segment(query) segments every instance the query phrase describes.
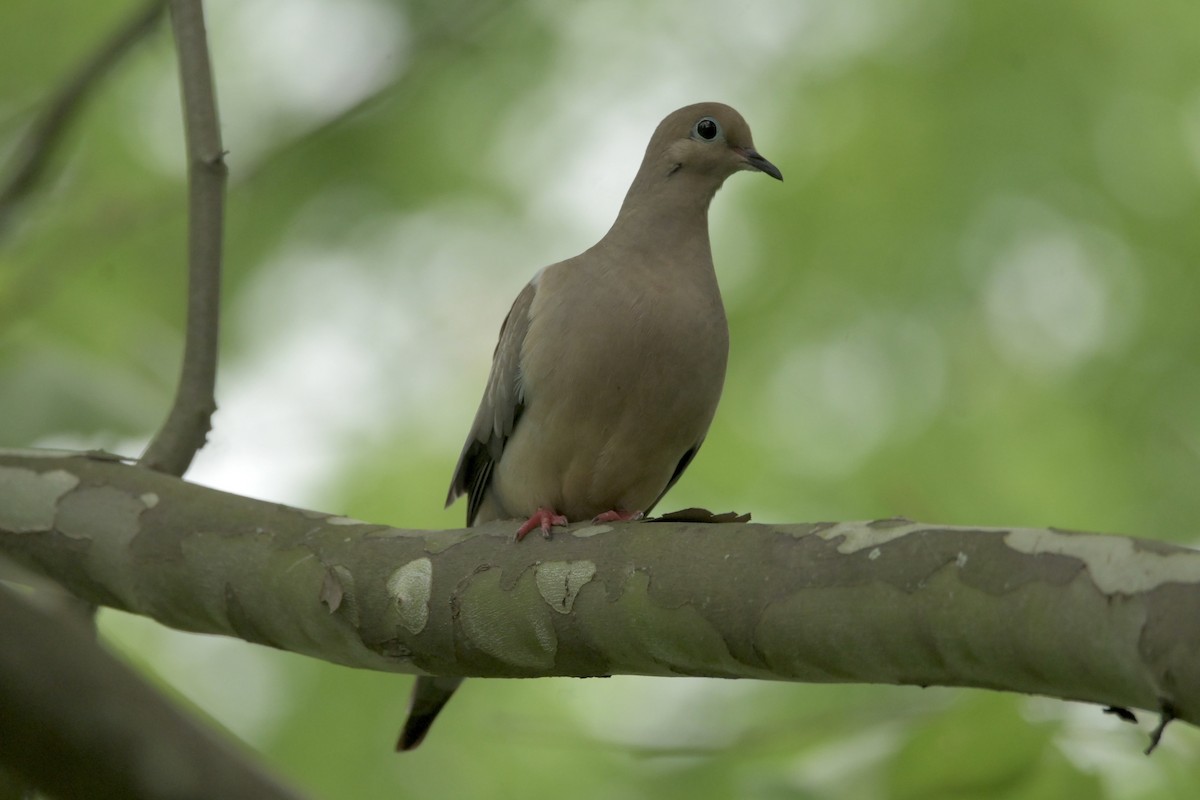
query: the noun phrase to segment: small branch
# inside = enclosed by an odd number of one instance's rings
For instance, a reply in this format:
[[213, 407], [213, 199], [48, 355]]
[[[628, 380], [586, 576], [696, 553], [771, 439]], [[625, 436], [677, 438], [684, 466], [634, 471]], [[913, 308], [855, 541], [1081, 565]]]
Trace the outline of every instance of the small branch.
[[0, 765], [56, 797], [86, 797], [98, 800], [178, 800], [182, 798], [296, 799], [300, 796], [239, 755], [231, 744], [200, 727], [94, 642], [90, 631], [68, 615], [50, 613], [0, 585], [0, 737]]
[[177, 476], [185, 473], [195, 454], [203, 447], [216, 406], [214, 393], [218, 349], [220, 276], [223, 235], [223, 215], [227, 173], [221, 139], [201, 0], [170, 0], [171, 16], [179, 62], [188, 166], [189, 202], [188, 257], [189, 267], [188, 298], [185, 348], [179, 384], [171, 411], [141, 459], [141, 465]]
[[11, 225], [17, 209], [32, 191], [44, 173], [58, 144], [90, 94], [100, 83], [102, 78], [139, 42], [155, 29], [167, 0], [152, 0], [134, 12], [66, 82], [32, 124], [15, 150], [9, 174], [0, 188], [0, 238]]

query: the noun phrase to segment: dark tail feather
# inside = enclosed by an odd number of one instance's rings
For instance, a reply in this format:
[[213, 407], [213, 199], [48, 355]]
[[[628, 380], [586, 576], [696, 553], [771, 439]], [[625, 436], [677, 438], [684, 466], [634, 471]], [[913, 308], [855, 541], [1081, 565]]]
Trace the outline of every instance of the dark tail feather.
[[410, 701], [408, 716], [401, 731], [396, 747], [397, 751], [411, 750], [419, 745], [429, 730], [441, 710], [449, 700], [462, 682], [462, 678], [418, 676], [414, 685]]

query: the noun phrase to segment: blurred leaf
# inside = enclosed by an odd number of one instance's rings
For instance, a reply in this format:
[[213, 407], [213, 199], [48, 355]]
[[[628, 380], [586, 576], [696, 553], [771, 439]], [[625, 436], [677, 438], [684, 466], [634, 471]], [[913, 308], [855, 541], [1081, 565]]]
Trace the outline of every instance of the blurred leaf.
[[1020, 797], [1024, 798], [1089, 797], [1098, 796], [1100, 787], [1097, 777], [1077, 771], [1054, 747], [1055, 724], [1026, 722], [1018, 712], [1019, 698], [995, 693], [975, 692], [965, 694], [951, 711], [916, 726], [890, 763], [889, 796], [899, 799], [982, 798]]

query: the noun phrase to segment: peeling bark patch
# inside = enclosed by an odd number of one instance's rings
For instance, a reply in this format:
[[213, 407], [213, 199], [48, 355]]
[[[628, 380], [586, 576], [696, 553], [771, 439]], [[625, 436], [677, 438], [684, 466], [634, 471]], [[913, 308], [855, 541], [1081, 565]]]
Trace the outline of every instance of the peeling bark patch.
[[330, 613], [339, 613], [357, 627], [360, 621], [357, 598], [355, 592], [355, 582], [352, 572], [346, 567], [339, 564], [328, 568], [323, 579], [319, 598], [329, 609]]
[[[489, 569], [473, 575], [455, 595], [458, 610], [457, 623], [465, 644], [495, 659], [515, 675], [527, 675], [530, 670], [539, 671], [554, 667], [558, 646], [558, 639], [551, 612], [538, 599], [540, 593], [530, 569], [509, 590], [502, 587], [500, 569]], [[514, 614], [514, 609], [528, 609], [525, 613]]]
[[555, 611], [564, 614], [570, 613], [576, 597], [582, 587], [592, 579], [597, 571], [593, 561], [556, 561], [542, 563], [536, 566], [535, 575], [537, 587], [543, 599]]
[[1187, 550], [1161, 554], [1137, 548], [1132, 540], [1121, 537], [1090, 534], [1071, 534], [1035, 529], [1013, 529], [1004, 536], [1005, 544], [1014, 550], [1031, 555], [1051, 554], [1075, 558], [1085, 565], [1092, 580], [1101, 591], [1107, 594], [1135, 594], [1152, 590], [1168, 583], [1200, 583], [1200, 552]]
[[578, 538], [585, 538], [612, 531], [612, 526], [606, 525], [594, 525], [571, 531], [572, 536]]
[[78, 485], [79, 479], [74, 475], [62, 470], [39, 472], [22, 468], [0, 467], [0, 489], [7, 497], [17, 500], [14, 504], [0, 506], [0, 529], [15, 533], [45, 532], [54, 528], [58, 500]]
[[425, 627], [428, 621], [432, 578], [432, 564], [429, 558], [419, 558], [408, 563], [393, 572], [387, 581], [386, 585], [388, 594], [393, 600], [398, 611], [401, 625], [414, 634], [420, 633]]
[[272, 639], [267, 630], [260, 625], [258, 616], [244, 606], [234, 587], [226, 582], [224, 589], [225, 613], [230, 625], [238, 637], [250, 642], [277, 647], [281, 647], [280, 643]]
[[835, 524], [831, 526], [814, 530], [813, 533], [828, 541], [839, 538], [843, 540], [836, 548], [839, 553], [850, 554], [866, 548], [879, 546], [917, 531], [928, 529], [929, 526], [900, 520], [888, 520], [872, 523], [851, 522]]
[[82, 455], [80, 451], [65, 449], [41, 448], [5, 448], [0, 451], [0, 456], [7, 458], [50, 459], [60, 459], [75, 458]]
[[319, 594], [319, 600], [329, 608], [330, 613], [336, 612], [340, 606], [344, 595], [344, 590], [338, 575], [336, 566], [326, 571]]
[[[651, 576], [638, 570], [625, 582], [620, 599], [612, 606], [618, 622], [610, 627], [592, 627], [587, 631], [599, 644], [600, 649], [611, 657], [612, 662], [632, 671], [648, 674], [702, 675], [721, 677], [737, 677], [756, 676], [755, 672], [732, 655], [719, 629], [690, 603], [669, 608], [651, 595]], [[669, 639], [660, 633], [665, 630], [673, 631]], [[580, 615], [579, 622], [585, 625], [589, 622]]]
[[102, 486], [78, 490], [61, 503], [56, 526], [60, 533], [72, 538], [92, 541], [94, 546], [102, 549], [112, 555], [114, 565], [123, 561], [122, 549], [128, 546], [140, 528], [140, 515], [149, 508], [140, 497], [116, 488]]
[[332, 525], [357, 526], [369, 526], [374, 524], [344, 516], [332, 516], [325, 519], [325, 523]]
[[834, 527], [835, 523], [819, 522], [821, 523], [805, 523], [775, 526], [776, 529], [798, 539], [808, 536], [820, 534], [830, 528]]
[[140, 562], [128, 556], [141, 529], [142, 516], [148, 508], [139, 495], [109, 485], [75, 489], [59, 501], [55, 530], [64, 536], [86, 544], [86, 563], [93, 579], [102, 584], [128, 607], [137, 607]]
[[[474, 539], [479, 533], [477, 529], [422, 531], [408, 531], [384, 526], [370, 525], [374, 530], [366, 531], [362, 538], [369, 540], [387, 540], [404, 539], [422, 543], [424, 552], [431, 554], [440, 553], [461, 542]], [[511, 539], [511, 531], [507, 534]]]
[[472, 539], [472, 532], [469, 528], [460, 532], [446, 531], [438, 531], [424, 537], [424, 551], [431, 554], [438, 554], [461, 542]]
[[892, 518], [877, 519], [866, 524], [873, 529], [884, 529], [909, 526], [914, 522], [904, 517], [890, 517]]

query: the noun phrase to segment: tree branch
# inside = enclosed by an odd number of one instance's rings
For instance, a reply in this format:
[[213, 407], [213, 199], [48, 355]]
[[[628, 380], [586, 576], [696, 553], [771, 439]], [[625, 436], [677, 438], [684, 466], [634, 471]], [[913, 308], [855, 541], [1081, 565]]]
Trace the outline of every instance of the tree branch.
[[171, 412], [140, 460], [144, 466], [175, 475], [184, 475], [194, 456], [203, 446], [216, 408], [214, 391], [217, 365], [220, 280], [225, 189], [227, 173], [221, 139], [201, 0], [171, 0], [171, 17], [179, 61], [188, 165], [189, 207], [188, 257], [189, 271], [186, 340], [180, 379]]
[[590, 676], [614, 674], [685, 675], [819, 682], [973, 686], [1156, 711], [1196, 724], [1200, 715], [1200, 552], [1157, 542], [1054, 530], [935, 527], [901, 520], [776, 526], [756, 524], [575, 525], [548, 541], [530, 540], [513, 546], [508, 523], [451, 531], [398, 530], [221, 493], [108, 459], [0, 453], [0, 549], [91, 601], [146, 615], [172, 627], [234, 636], [338, 663], [377, 670], [491, 677]]
[[11, 225], [16, 211], [37, 184], [47, 167], [54, 151], [71, 123], [82, 108], [89, 94], [100, 84], [101, 80], [132, 48], [155, 28], [167, 0], [153, 0], [138, 8], [61, 87], [31, 125], [15, 150], [9, 174], [0, 190], [0, 238]]
[[231, 745], [203, 729], [95, 643], [89, 628], [69, 615], [50, 613], [0, 584], [0, 742], [0, 762], [26, 780], [57, 797], [86, 797], [98, 800], [182, 800], [186, 798], [242, 798], [246, 800], [300, 798], [257, 767], [243, 760]]

